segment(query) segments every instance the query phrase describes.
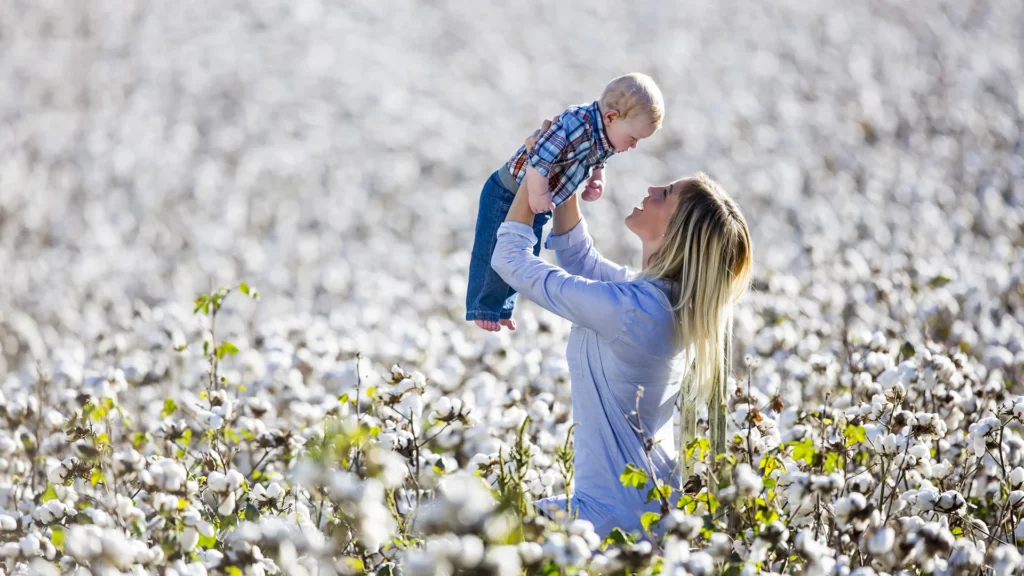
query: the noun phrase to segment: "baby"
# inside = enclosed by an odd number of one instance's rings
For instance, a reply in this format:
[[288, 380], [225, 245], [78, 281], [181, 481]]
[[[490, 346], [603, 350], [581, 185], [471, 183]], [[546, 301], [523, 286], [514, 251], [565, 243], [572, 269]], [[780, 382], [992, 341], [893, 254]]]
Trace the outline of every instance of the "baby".
[[614, 154], [635, 148], [640, 140], [650, 137], [661, 127], [664, 106], [660, 90], [648, 75], [633, 73], [616, 78], [606, 86], [599, 100], [588, 105], [572, 106], [562, 112], [531, 148], [522, 146], [508, 162], [493, 173], [484, 185], [481, 194], [469, 275], [466, 318], [486, 330], [498, 331], [502, 325], [514, 331], [516, 325], [511, 318], [517, 294], [490, 267], [498, 227], [505, 219], [517, 191], [525, 178], [531, 208], [536, 215], [533, 227], [538, 240], [533, 253], [539, 255], [543, 227], [551, 217], [551, 211], [570, 198], [585, 181], [586, 185], [581, 195], [585, 201], [596, 201], [604, 191], [604, 164]]

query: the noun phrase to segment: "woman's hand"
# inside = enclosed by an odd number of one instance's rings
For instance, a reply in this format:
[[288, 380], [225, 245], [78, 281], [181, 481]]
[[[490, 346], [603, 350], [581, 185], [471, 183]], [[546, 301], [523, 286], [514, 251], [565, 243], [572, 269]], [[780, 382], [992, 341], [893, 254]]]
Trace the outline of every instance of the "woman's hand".
[[537, 140], [542, 133], [549, 129], [552, 124], [558, 120], [557, 116], [551, 120], [544, 120], [541, 127], [533, 132], [525, 141], [525, 145], [528, 150], [534, 146]]

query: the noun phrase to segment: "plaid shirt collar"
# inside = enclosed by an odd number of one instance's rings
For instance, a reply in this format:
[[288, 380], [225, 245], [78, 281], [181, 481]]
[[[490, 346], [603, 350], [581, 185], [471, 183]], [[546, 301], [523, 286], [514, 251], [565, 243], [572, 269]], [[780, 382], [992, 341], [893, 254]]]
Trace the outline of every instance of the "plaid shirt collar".
[[599, 101], [594, 101], [594, 103], [588, 107], [588, 111], [595, 130], [598, 136], [596, 139], [597, 145], [597, 151], [601, 159], [604, 160], [611, 157], [615, 152], [611, 144], [608, 140], [599, 105]]

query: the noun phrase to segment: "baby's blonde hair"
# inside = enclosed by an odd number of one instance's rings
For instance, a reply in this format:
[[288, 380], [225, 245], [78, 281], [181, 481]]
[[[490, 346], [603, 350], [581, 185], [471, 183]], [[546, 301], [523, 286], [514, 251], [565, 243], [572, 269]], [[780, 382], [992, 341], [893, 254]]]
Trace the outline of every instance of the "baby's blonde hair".
[[630, 73], [614, 79], [605, 88], [601, 96], [600, 105], [603, 113], [614, 109], [623, 120], [637, 114], [646, 114], [654, 125], [660, 128], [663, 119], [664, 109], [664, 104], [661, 92], [657, 85], [650, 76], [640, 73]]
[[725, 355], [731, 339], [733, 304], [746, 290], [751, 276], [753, 247], [747, 224], [737, 205], [719, 185], [704, 173], [700, 172], [683, 182], [678, 207], [669, 222], [663, 245], [651, 258], [643, 274], [672, 281], [678, 288], [672, 302], [677, 322], [677, 333], [684, 348], [694, 353], [695, 385], [690, 388], [687, 401], [708, 402], [716, 380], [720, 385], [719, 391], [724, 391], [729, 362]]

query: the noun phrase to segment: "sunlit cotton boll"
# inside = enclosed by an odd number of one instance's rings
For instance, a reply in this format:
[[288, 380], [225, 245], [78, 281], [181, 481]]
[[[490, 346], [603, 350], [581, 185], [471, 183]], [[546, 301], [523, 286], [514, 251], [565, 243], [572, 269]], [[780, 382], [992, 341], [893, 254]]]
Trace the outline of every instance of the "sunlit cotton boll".
[[1024, 467], [1016, 467], [1009, 473], [1009, 479], [1011, 488], [1015, 489], [1019, 489], [1024, 487]]
[[748, 498], [757, 495], [763, 487], [762, 480], [753, 470], [749, 464], [741, 463], [734, 469], [733, 476], [733, 480], [737, 490], [737, 496], [741, 498]]
[[895, 540], [895, 531], [889, 527], [883, 527], [876, 530], [867, 537], [867, 549], [871, 554], [880, 555], [887, 553], [892, 550]]
[[992, 568], [994, 576], [1009, 576], [1015, 573], [1016, 569], [1022, 564], [1022, 556], [1012, 544], [1002, 544], [997, 547], [990, 556], [988, 563]]

